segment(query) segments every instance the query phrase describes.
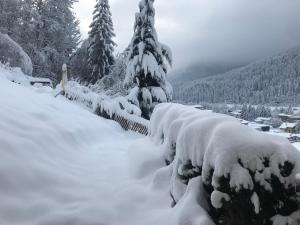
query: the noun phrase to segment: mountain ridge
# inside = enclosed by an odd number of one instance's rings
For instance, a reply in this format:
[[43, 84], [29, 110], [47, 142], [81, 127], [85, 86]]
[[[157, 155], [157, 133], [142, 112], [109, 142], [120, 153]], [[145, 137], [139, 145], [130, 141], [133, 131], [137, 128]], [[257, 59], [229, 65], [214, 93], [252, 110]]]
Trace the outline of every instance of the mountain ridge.
[[298, 46], [268, 58], [256, 61], [245, 66], [231, 70], [227, 72], [199, 79], [184, 83], [172, 83], [176, 92], [174, 92], [174, 100], [178, 101], [198, 103], [202, 102], [223, 103], [227, 102], [231, 103], [274, 104], [300, 104], [300, 46]]

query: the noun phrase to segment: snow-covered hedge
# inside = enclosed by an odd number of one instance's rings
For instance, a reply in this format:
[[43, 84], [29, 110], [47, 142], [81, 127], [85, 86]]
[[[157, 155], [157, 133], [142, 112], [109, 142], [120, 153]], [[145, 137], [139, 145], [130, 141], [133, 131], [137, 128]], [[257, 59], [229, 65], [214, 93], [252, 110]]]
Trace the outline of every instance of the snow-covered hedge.
[[[96, 114], [102, 117], [109, 119], [115, 120], [120, 123], [120, 120], [125, 121], [123, 120], [128, 120], [128, 126], [126, 126], [126, 129], [136, 129], [133, 131], [140, 131], [135, 127], [140, 126], [143, 134], [148, 134], [149, 122], [141, 117], [141, 110], [135, 105], [131, 103], [129, 96], [125, 97], [120, 96], [113, 98], [104, 94], [95, 93], [89, 88], [81, 85], [75, 81], [70, 81], [66, 84], [65, 91], [66, 97], [70, 100], [75, 101], [89, 108]], [[121, 124], [124, 129], [125, 127]]]
[[[87, 87], [80, 85], [78, 82], [74, 81], [69, 81], [65, 86], [66, 97], [71, 100], [78, 102], [89, 108], [93, 111], [95, 111], [97, 107], [99, 102], [103, 101], [106, 97], [102, 95], [97, 94], [93, 92]], [[58, 85], [57, 89], [61, 88], [60, 87], [60, 85]]]
[[[207, 210], [217, 224], [235, 225], [266, 224], [287, 224], [292, 225], [297, 224], [297, 217], [300, 213], [295, 191], [295, 176], [300, 170], [300, 154], [286, 139], [265, 134], [243, 125], [237, 120], [231, 117], [176, 104], [161, 104], [156, 107], [150, 122], [150, 130], [152, 139], [163, 146], [166, 163], [172, 167], [172, 176], [170, 186], [170, 191], [175, 204], [180, 201], [185, 192], [190, 179], [200, 175], [207, 193], [210, 206]], [[290, 223], [280, 223], [283, 217]]]
[[8, 35], [0, 33], [0, 62], [4, 63], [8, 63], [11, 67], [19, 67], [25, 74], [30, 75], [32, 74], [33, 68], [32, 63], [30, 58], [25, 52], [20, 45], [11, 39]]

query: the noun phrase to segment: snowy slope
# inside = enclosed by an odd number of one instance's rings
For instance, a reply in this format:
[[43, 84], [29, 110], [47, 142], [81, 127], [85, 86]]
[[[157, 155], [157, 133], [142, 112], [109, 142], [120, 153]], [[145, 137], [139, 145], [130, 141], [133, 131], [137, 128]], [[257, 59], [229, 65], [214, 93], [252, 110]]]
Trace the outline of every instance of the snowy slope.
[[299, 99], [300, 93], [300, 47], [298, 47], [269, 58], [251, 64], [247, 66], [232, 70], [228, 72], [221, 74], [192, 81], [188, 83], [181, 83], [175, 84], [174, 89], [177, 90], [174, 94], [174, 99], [178, 101], [199, 103], [200, 102], [225, 103], [223, 102], [242, 103], [246, 102], [254, 104], [273, 103], [273, 104], [278, 103], [286, 104], [291, 103], [300, 103]]
[[37, 89], [18, 85], [3, 79], [3, 72], [0, 71], [0, 178], [0, 224], [7, 225], [102, 225], [146, 225], [161, 224], [165, 225], [188, 224], [211, 225], [205, 212], [196, 204], [195, 187], [199, 186], [199, 181], [191, 182], [192, 188], [187, 192], [183, 202], [179, 204], [174, 208], [170, 208], [169, 183], [170, 170], [165, 169], [159, 170], [164, 164], [160, 149], [152, 144], [148, 139], [133, 133], [124, 132], [116, 123], [99, 118], [86, 110], [62, 98], [56, 99], [52, 97], [50, 89]]

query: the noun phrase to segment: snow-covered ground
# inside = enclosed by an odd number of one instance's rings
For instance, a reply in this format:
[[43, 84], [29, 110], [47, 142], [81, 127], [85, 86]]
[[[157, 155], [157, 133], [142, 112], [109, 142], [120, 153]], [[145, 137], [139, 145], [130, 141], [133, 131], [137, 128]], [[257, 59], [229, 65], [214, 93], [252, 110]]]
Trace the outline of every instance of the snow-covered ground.
[[[3, 69], [0, 73], [0, 197], [0, 225], [120, 225], [147, 225], [160, 224], [167, 225], [184, 224], [188, 221], [203, 221], [197, 224], [208, 225], [206, 213], [201, 213], [193, 191], [187, 192], [185, 201], [171, 209], [171, 199], [169, 193], [169, 179], [171, 171], [165, 168], [161, 169], [164, 164], [160, 149], [148, 139], [137, 134], [123, 131], [117, 123], [100, 118], [83, 108], [68, 101], [63, 98], [53, 98], [51, 89], [26, 87], [11, 82], [3, 78]], [[196, 178], [190, 185], [196, 186], [200, 184]]]

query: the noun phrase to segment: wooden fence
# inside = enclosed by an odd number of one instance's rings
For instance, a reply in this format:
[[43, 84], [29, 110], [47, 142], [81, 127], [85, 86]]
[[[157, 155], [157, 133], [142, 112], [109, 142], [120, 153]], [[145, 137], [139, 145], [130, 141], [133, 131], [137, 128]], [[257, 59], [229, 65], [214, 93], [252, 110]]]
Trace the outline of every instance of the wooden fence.
[[[123, 129], [127, 131], [130, 130], [141, 134], [147, 136], [149, 132], [149, 128], [148, 124], [150, 122], [141, 118], [135, 119], [134, 118], [135, 116], [129, 114], [127, 115], [131, 118], [127, 118], [123, 115], [122, 115], [115, 113], [111, 114], [113, 115], [108, 115], [105, 110], [102, 109], [98, 106], [95, 112], [97, 115], [107, 119], [113, 120], [119, 124]], [[143, 122], [139, 122], [142, 120], [143, 120]]]
[[[94, 112], [95, 114], [106, 119], [113, 120], [119, 124], [124, 130], [128, 131], [128, 130], [136, 132], [141, 134], [147, 136], [149, 132], [149, 121], [141, 118], [137, 116], [125, 112], [121, 114], [115, 113], [111, 115], [108, 114], [105, 110], [101, 108], [100, 103]], [[89, 108], [91, 109], [93, 108], [93, 104], [91, 100], [83, 98], [78, 98], [71, 95], [67, 93], [65, 93], [65, 97], [71, 101], [77, 101]]]

